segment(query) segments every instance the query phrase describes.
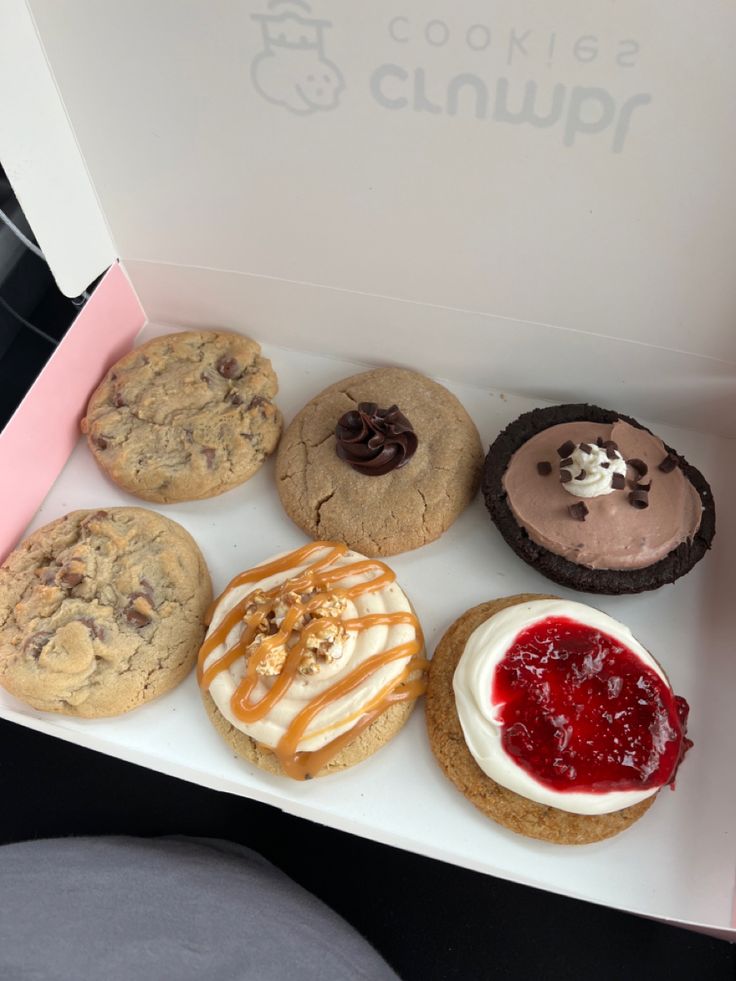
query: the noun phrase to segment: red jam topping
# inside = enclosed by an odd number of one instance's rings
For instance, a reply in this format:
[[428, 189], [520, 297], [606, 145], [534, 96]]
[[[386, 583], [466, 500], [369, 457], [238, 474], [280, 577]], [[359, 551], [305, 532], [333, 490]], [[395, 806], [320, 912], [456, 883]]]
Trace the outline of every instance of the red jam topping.
[[685, 737], [688, 707], [684, 699], [675, 696], [661, 677], [622, 643], [597, 629], [565, 617], [550, 617], [521, 631], [495, 671], [492, 696], [502, 728], [502, 744], [506, 752], [535, 779], [553, 790], [585, 792], [638, 791], [659, 787], [673, 781], [679, 761], [692, 743]]

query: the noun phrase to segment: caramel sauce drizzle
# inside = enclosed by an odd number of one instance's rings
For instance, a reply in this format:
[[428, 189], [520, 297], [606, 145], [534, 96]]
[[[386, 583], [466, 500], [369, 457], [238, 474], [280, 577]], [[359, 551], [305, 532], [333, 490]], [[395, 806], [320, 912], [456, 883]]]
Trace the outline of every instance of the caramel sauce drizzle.
[[[417, 698], [425, 691], [428, 662], [417, 656], [423, 648], [423, 637], [417, 617], [410, 612], [368, 614], [344, 620], [325, 617], [313, 620], [300, 630], [297, 642], [287, 650], [286, 659], [272, 686], [261, 698], [252, 702], [251, 697], [261, 678], [257, 670], [275, 648], [285, 645], [299, 618], [333, 598], [353, 599], [381, 589], [395, 580], [395, 574], [380, 561], [367, 558], [331, 569], [335, 562], [349, 551], [345, 544], [331, 542], [315, 542], [273, 561], [244, 572], [234, 578], [208, 610], [207, 623], [211, 621], [216, 606], [233, 590], [298, 568], [318, 552], [328, 549], [325, 555], [309, 564], [304, 570], [269, 590], [260, 591], [261, 607], [250, 613], [245, 612], [254, 604], [255, 589], [244, 596], [223, 619], [199, 650], [198, 679], [202, 689], [208, 690], [214, 678], [243, 657], [268, 614], [268, 606], [286, 592], [301, 594], [316, 592], [290, 607], [276, 632], [263, 638], [258, 648], [248, 656], [244, 675], [231, 698], [231, 708], [235, 716], [244, 723], [252, 723], [264, 718], [288, 691], [296, 676], [310, 637], [328, 622], [339, 624], [348, 631], [360, 632], [378, 626], [413, 625], [416, 638], [369, 658], [306, 705], [293, 719], [276, 747], [271, 748], [287, 775], [298, 780], [311, 779], [392, 704]], [[318, 750], [298, 751], [298, 746], [313, 719], [324, 709], [357, 688], [383, 666], [408, 657], [409, 661], [400, 674], [381, 690], [364, 708], [319, 732], [325, 732], [356, 720], [353, 726]], [[204, 665], [211, 652], [226, 642], [229, 634], [241, 622], [244, 626], [238, 641], [205, 670]], [[334, 586], [348, 577], [377, 572], [373, 578], [349, 587]]]

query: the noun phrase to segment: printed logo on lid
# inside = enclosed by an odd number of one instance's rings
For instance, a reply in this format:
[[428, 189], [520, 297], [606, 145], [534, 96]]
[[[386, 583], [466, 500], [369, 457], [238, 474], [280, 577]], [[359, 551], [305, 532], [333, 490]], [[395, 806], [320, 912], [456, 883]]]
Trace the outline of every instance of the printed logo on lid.
[[311, 17], [311, 7], [303, 0], [272, 0], [268, 5], [270, 13], [252, 14], [252, 19], [261, 25], [263, 48], [256, 56], [251, 65], [251, 78], [256, 89], [265, 99], [299, 116], [336, 109], [345, 84], [341, 71], [326, 55], [324, 49], [324, 31], [332, 25], [330, 21]]

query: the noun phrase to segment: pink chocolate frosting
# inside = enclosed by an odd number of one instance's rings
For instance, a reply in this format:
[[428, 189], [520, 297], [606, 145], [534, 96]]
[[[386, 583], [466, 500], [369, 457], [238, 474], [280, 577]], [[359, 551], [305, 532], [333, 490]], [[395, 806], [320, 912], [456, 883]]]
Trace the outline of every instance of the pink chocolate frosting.
[[[702, 505], [697, 491], [678, 466], [668, 474], [657, 469], [667, 453], [662, 441], [650, 433], [620, 421], [612, 425], [583, 422], [554, 425], [529, 439], [511, 458], [503, 480], [509, 506], [517, 522], [524, 527], [532, 540], [550, 551], [578, 564], [595, 569], [639, 569], [654, 564], [683, 542], [692, 539], [701, 523]], [[566, 441], [594, 443], [598, 437], [614, 441], [625, 459], [640, 459], [649, 466], [643, 483], [652, 481], [648, 508], [640, 510], [629, 504], [630, 487], [604, 495], [584, 499], [589, 512], [583, 522], [572, 518], [568, 508], [581, 500], [565, 490], [559, 479], [559, 449]], [[538, 474], [537, 464], [543, 461], [552, 464], [552, 473], [546, 476]], [[628, 477], [633, 480], [638, 474], [629, 466]]]

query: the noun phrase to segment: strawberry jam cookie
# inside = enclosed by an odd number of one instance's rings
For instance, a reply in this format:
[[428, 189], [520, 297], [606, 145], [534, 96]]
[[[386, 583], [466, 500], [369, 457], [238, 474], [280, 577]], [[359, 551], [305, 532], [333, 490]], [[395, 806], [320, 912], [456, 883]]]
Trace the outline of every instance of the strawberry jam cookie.
[[687, 702], [675, 695], [661, 667], [625, 626], [591, 607], [549, 596], [521, 595], [480, 604], [460, 617], [442, 638], [431, 663], [426, 712], [431, 747], [445, 773], [475, 806], [500, 824], [522, 835], [563, 844], [584, 844], [608, 838], [627, 828], [651, 806], [659, 789], [673, 783], [679, 763], [692, 743], [686, 738]]
[[482, 488], [491, 518], [515, 553], [547, 577], [567, 587], [593, 593], [623, 594], [655, 589], [684, 575], [705, 555], [715, 534], [715, 511], [711, 489], [700, 472], [636, 420], [586, 403], [537, 409], [521, 416], [497, 437], [486, 458]]
[[301, 780], [322, 776], [362, 761], [394, 736], [404, 724], [424, 686], [423, 638], [418, 620], [391, 570], [379, 561], [368, 559], [335, 542], [316, 542], [236, 576], [214, 605], [209, 631], [199, 657], [199, 676], [204, 701], [212, 723], [236, 754], [270, 772]]
[[279, 386], [269, 360], [261, 356], [259, 344], [239, 334], [219, 331], [181, 332], [153, 339], [122, 358], [108, 372], [92, 396], [80, 427], [99, 466], [114, 482], [133, 495], [149, 501], [165, 503], [206, 498], [220, 494], [250, 479], [276, 447], [281, 430], [281, 415], [272, 401]]
[[457, 399], [441, 385], [415, 372], [398, 368], [380, 368], [345, 379], [321, 392], [298, 414], [285, 433], [277, 457], [278, 490], [286, 513], [311, 537], [341, 540], [368, 556], [386, 556], [417, 548], [438, 538], [449, 527], [477, 494], [483, 453], [477, 429]]
[[205, 632], [204, 619], [212, 595], [208, 571], [197, 545], [182, 527], [157, 513], [137, 508], [112, 508], [98, 511], [76, 511], [36, 531], [11, 554], [0, 569], [0, 683], [15, 696], [40, 710], [87, 718], [110, 716], [126, 712], [172, 689], [191, 671]]

